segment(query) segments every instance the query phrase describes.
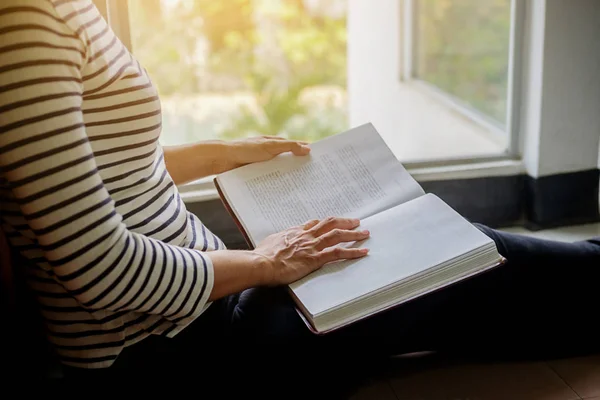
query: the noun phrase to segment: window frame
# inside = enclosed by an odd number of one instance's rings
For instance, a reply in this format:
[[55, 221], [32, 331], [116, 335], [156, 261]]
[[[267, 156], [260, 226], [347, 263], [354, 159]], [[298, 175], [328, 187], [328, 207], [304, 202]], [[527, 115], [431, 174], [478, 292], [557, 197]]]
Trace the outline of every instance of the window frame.
[[[520, 131], [526, 117], [521, 111], [522, 96], [525, 94], [522, 87], [522, 72], [527, 61], [522, 54], [527, 32], [525, 28], [527, 13], [527, 0], [511, 0], [511, 25], [509, 49], [509, 71], [507, 97], [507, 127], [508, 145], [505, 151], [496, 155], [480, 156], [470, 156], [429, 160], [404, 162], [403, 164], [408, 171], [418, 182], [439, 181], [517, 175], [525, 174], [526, 170], [521, 153], [521, 139]], [[418, 0], [397, 0], [401, 2], [399, 20], [405, 22], [401, 35], [399, 55], [401, 59], [398, 82], [411, 82], [445, 102], [450, 106], [481, 123], [485, 124], [485, 119], [478, 118], [475, 112], [470, 113], [465, 104], [448, 94], [415, 77], [413, 73], [413, 62], [414, 36], [412, 32], [414, 13], [413, 2]], [[115, 33], [130, 51], [135, 52], [132, 48], [128, 4], [128, 0], [93, 0], [105, 17]], [[199, 202], [220, 199], [213, 182], [214, 176], [210, 176], [179, 186], [179, 191], [184, 202]], [[487, 124], [488, 128], [495, 129]]]
[[107, 20], [113, 31], [130, 52], [133, 52], [132, 46], [129, 15], [129, 4], [128, 0], [94, 0], [96, 1], [105, 3], [106, 11], [108, 19]]
[[507, 113], [504, 129], [497, 122], [482, 112], [470, 106], [457, 97], [416, 76], [415, 69], [415, 55], [418, 37], [415, 33], [417, 10], [415, 6], [420, 0], [400, 0], [400, 20], [402, 24], [400, 45], [401, 69], [399, 82], [413, 85], [445, 105], [460, 113], [468, 119], [494, 134], [507, 137], [507, 147], [504, 152], [496, 156], [470, 156], [451, 159], [442, 159], [431, 161], [419, 161], [405, 164], [416, 164], [421, 165], [431, 163], [447, 162], [454, 163], [458, 161], [467, 163], [503, 159], [517, 159], [521, 156], [519, 146], [520, 115], [522, 91], [522, 85], [523, 43], [525, 39], [526, 0], [511, 0], [508, 65], [507, 100]]

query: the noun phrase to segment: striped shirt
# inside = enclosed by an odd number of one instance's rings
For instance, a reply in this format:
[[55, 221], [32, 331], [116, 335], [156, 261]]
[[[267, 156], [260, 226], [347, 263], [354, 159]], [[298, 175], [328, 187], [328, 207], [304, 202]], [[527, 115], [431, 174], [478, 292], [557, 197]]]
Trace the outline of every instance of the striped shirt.
[[158, 140], [161, 129], [161, 110], [157, 93], [145, 71], [117, 38], [90, 0], [1, 0], [0, 6], [0, 212], [2, 227], [12, 247], [28, 260], [27, 275], [47, 324], [50, 339], [63, 363], [84, 368], [100, 368], [110, 366], [124, 348], [152, 334], [173, 337], [207, 308], [213, 282], [212, 263], [206, 252], [225, 247], [194, 215], [188, 213], [166, 168]]

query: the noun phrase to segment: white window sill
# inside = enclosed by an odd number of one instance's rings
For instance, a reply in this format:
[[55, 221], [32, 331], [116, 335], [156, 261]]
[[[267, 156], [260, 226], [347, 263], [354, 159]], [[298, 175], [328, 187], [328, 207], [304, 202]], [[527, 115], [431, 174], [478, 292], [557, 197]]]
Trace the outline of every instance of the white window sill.
[[213, 182], [214, 176], [210, 176], [178, 187], [182, 200], [186, 203], [191, 203], [207, 201], [218, 199], [220, 198]]
[[[445, 180], [468, 179], [486, 177], [509, 176], [518, 175], [524, 173], [525, 169], [522, 161], [506, 159], [507, 160], [480, 161], [460, 164], [433, 166], [417, 166], [413, 168], [407, 166], [408, 172], [419, 182]], [[179, 187], [180, 194], [185, 203], [194, 203], [219, 199], [220, 198], [213, 182], [213, 177], [208, 177], [192, 183]]]

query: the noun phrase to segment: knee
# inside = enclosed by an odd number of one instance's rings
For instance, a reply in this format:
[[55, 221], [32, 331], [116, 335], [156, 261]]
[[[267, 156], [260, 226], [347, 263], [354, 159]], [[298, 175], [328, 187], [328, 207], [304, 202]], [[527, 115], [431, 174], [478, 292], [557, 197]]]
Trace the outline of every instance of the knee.
[[491, 235], [493, 231], [494, 230], [490, 228], [485, 225], [478, 223], [472, 223], [472, 225], [473, 225], [485, 234], [491, 237]]
[[485, 225], [478, 223], [473, 223], [473, 225], [479, 229], [484, 234], [489, 237], [496, 242], [498, 237], [498, 232], [491, 228]]
[[288, 293], [282, 288], [255, 288], [244, 291], [241, 295], [238, 302], [233, 311], [231, 324], [236, 333], [244, 335], [249, 338], [257, 338], [282, 339], [291, 338], [307, 331], [300, 318]]
[[494, 241], [498, 250], [500, 254], [506, 257], [508, 251], [504, 242], [501, 237], [499, 232], [482, 224], [478, 223], [473, 223], [473, 225], [479, 229], [483, 233]]

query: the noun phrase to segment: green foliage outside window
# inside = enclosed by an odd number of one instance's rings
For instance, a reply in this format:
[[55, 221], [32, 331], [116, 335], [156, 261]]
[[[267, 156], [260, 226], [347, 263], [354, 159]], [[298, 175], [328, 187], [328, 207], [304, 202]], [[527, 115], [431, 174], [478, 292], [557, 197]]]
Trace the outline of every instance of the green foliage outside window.
[[416, 71], [418, 76], [451, 94], [501, 123], [505, 124], [507, 90], [511, 0], [417, 0], [416, 5], [417, 24], [416, 41]]
[[[234, 138], [258, 134], [281, 135], [300, 139], [315, 140], [346, 129], [345, 87], [346, 83], [346, 20], [344, 11], [333, 14], [308, 8], [302, 0], [285, 0], [278, 2], [254, 0], [193, 0], [189, 1], [130, 0], [130, 11], [134, 52], [158, 87], [164, 102], [179, 102], [185, 109], [185, 102], [196, 96], [218, 93], [223, 94], [242, 94], [251, 99], [228, 111], [219, 121], [203, 125], [194, 119], [193, 111], [176, 116], [179, 129], [171, 129], [176, 141], [189, 141], [207, 137]], [[165, 117], [168, 126], [170, 116], [167, 110]], [[344, 5], [345, 0], [330, 2]], [[206, 129], [212, 129], [212, 135], [207, 135]]]
[[[163, 141], [169, 144], [212, 138], [235, 138], [259, 134], [278, 135], [313, 141], [347, 129], [346, 84], [346, 0], [129, 0], [133, 50], [159, 89], [163, 105]], [[415, 72], [418, 77], [442, 89], [503, 124], [506, 117], [506, 101], [511, 0], [412, 0], [415, 7]]]

